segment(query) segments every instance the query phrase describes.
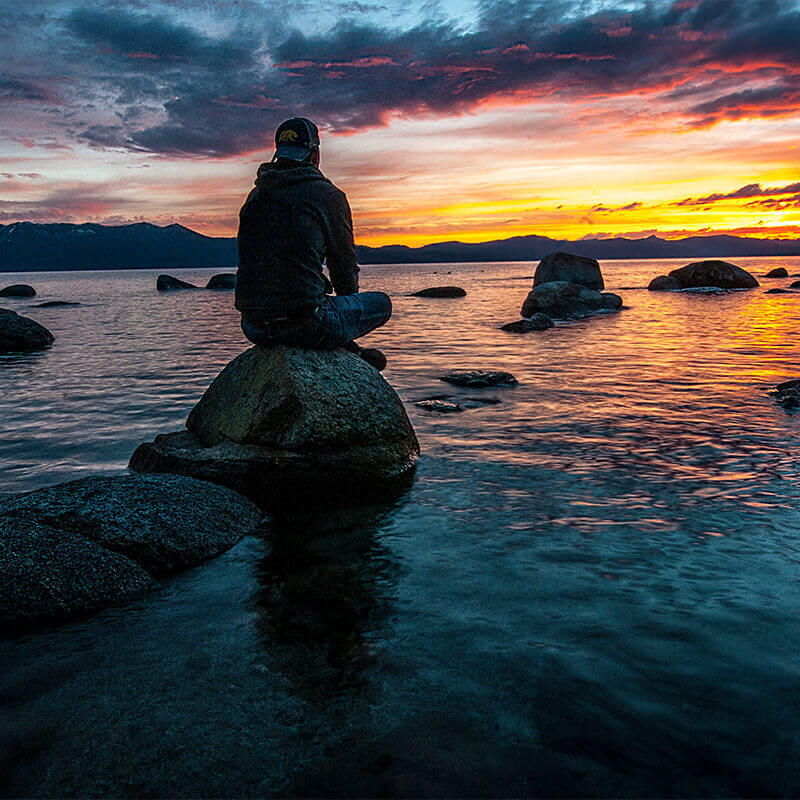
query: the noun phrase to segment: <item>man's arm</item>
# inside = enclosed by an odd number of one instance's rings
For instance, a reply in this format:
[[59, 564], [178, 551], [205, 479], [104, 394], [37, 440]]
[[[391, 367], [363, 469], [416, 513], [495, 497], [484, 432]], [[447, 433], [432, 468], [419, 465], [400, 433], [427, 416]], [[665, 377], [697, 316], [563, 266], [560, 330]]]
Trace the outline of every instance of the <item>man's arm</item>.
[[352, 217], [348, 202], [343, 192], [337, 190], [331, 197], [330, 213], [326, 234], [326, 260], [332, 283], [337, 295], [346, 295], [358, 292], [358, 268], [355, 250]]

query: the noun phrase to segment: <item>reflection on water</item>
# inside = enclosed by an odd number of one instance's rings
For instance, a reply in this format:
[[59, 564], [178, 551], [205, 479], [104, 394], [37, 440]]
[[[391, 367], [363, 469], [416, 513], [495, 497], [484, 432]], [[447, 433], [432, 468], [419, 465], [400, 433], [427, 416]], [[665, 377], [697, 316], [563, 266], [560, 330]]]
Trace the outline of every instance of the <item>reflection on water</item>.
[[[714, 296], [649, 293], [642, 287], [671, 266], [662, 262], [610, 262], [603, 265], [608, 289], [626, 285], [624, 312], [520, 337], [497, 329], [517, 317], [532, 271], [530, 264], [378, 266], [363, 270], [363, 287], [389, 290], [396, 318], [369, 339], [390, 357], [386, 376], [405, 400], [423, 449], [410, 491], [391, 507], [367, 508], [354, 518], [303, 515], [280, 519], [218, 559], [164, 583], [140, 600], [77, 623], [0, 644], [0, 783], [13, 795], [216, 796], [625, 796], [800, 795], [800, 579], [799, 418], [776, 405], [765, 389], [800, 372], [796, 343], [800, 298], [755, 290]], [[155, 272], [15, 275], [39, 289], [38, 300], [78, 300], [82, 306], [34, 309], [23, 299], [5, 303], [51, 328], [57, 343], [42, 353], [0, 357], [0, 496], [97, 472], [120, 473], [137, 443], [179, 426], [212, 377], [246, 346], [228, 293], [156, 294]], [[461, 389], [441, 383], [437, 376], [456, 368], [500, 368], [516, 374], [518, 386], [489, 390]], [[442, 395], [500, 400], [451, 415], [430, 414], [412, 402]], [[462, 285], [469, 294], [458, 300], [407, 298], [408, 292], [442, 283]], [[743, 259], [757, 276], [778, 265], [800, 273], [800, 259]], [[181, 278], [204, 283], [208, 273], [188, 271]]]

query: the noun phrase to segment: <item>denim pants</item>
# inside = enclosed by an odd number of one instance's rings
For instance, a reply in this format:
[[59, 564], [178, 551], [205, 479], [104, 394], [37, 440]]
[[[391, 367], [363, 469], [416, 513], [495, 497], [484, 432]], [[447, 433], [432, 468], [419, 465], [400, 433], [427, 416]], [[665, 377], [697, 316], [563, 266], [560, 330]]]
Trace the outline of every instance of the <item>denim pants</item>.
[[281, 344], [311, 349], [330, 350], [343, 346], [385, 324], [391, 316], [392, 306], [389, 296], [380, 292], [365, 292], [350, 295], [327, 296], [309, 319], [296, 324], [262, 322], [250, 319], [243, 315], [241, 325], [245, 336], [256, 345], [267, 346]]

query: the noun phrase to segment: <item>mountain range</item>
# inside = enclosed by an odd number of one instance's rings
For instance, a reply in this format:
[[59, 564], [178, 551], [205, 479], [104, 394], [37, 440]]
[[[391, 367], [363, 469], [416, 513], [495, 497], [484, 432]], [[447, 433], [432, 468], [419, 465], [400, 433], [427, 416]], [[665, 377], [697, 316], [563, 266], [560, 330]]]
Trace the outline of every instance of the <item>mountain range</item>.
[[[177, 224], [158, 226], [148, 223], [118, 225], [19, 222], [0, 226], [0, 272], [56, 270], [205, 267], [234, 268], [237, 262], [236, 238], [209, 237]], [[638, 239], [627, 238], [563, 240], [534, 235], [515, 237], [481, 243], [443, 242], [413, 248], [402, 245], [389, 245], [375, 248], [362, 245], [355, 247], [361, 264], [534, 261], [553, 251], [562, 250], [599, 259], [682, 258], [730, 258], [750, 256], [800, 256], [800, 240], [747, 238], [721, 234], [668, 240], [654, 236]]]

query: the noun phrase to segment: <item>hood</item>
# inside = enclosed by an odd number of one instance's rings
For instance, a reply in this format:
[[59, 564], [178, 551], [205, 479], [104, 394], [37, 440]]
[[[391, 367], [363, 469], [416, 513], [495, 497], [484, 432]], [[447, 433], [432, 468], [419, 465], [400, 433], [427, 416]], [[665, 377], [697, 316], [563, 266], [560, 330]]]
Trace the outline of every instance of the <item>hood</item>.
[[297, 162], [297, 166], [286, 167], [272, 162], [265, 162], [259, 166], [254, 186], [267, 191], [307, 182], [316, 181], [330, 182], [314, 164]]

